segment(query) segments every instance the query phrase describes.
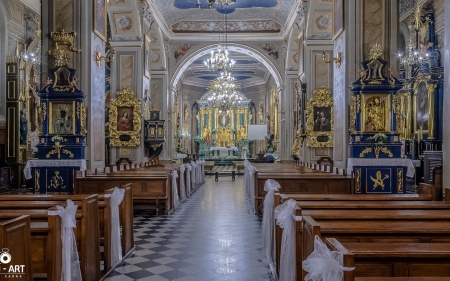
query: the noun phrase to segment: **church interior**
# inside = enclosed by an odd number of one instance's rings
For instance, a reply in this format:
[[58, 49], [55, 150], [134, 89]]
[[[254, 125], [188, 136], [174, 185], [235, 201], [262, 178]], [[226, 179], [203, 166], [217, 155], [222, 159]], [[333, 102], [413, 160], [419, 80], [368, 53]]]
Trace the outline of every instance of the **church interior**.
[[450, 98], [443, 93], [450, 88], [450, 59], [450, 19], [450, 4], [443, 0], [65, 0], [0, 0], [0, 91], [0, 280], [98, 281], [168, 281], [225, 281], [450, 281], [450, 164], [444, 161], [450, 154]]

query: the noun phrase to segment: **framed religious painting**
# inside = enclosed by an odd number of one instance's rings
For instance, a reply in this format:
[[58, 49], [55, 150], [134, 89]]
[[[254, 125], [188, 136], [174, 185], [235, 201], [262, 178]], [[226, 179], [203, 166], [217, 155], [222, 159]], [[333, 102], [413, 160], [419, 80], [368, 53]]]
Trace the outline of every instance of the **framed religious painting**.
[[415, 111], [414, 122], [414, 133], [423, 133], [427, 134], [430, 139], [434, 137], [434, 94], [437, 84], [431, 83], [429, 82], [430, 76], [425, 76], [416, 80], [413, 90], [414, 90], [414, 107]]
[[99, 36], [102, 40], [106, 41], [107, 33], [107, 9], [106, 0], [95, 0], [93, 1], [94, 5], [93, 9], [94, 13], [94, 20], [93, 18], [94, 26], [94, 33]]
[[132, 147], [140, 145], [141, 125], [141, 100], [134, 98], [134, 92], [126, 88], [125, 88], [117, 92], [116, 99], [111, 99], [110, 103], [109, 118], [109, 124], [110, 122], [109, 130], [110, 144], [111, 146]]
[[343, 32], [344, 28], [344, 0], [333, 0], [333, 17], [332, 24], [333, 40], [337, 39], [339, 35]]
[[321, 88], [314, 90], [314, 97], [308, 100], [306, 108], [306, 117], [307, 119], [306, 124], [307, 146], [310, 147], [333, 147], [334, 117], [334, 110], [333, 99], [331, 96], [331, 91], [322, 86]]
[[361, 126], [363, 132], [367, 133], [390, 132], [391, 130], [391, 107], [390, 94], [361, 94], [362, 104], [362, 122]]
[[145, 36], [145, 45], [144, 64], [145, 66], [144, 71], [145, 69], [144, 75], [148, 78], [150, 79], [150, 71], [151, 53], [151, 43], [150, 39], [146, 34]]
[[75, 134], [75, 101], [66, 102], [58, 102], [49, 102], [49, 134], [54, 135], [59, 134], [57, 135], [62, 135]]

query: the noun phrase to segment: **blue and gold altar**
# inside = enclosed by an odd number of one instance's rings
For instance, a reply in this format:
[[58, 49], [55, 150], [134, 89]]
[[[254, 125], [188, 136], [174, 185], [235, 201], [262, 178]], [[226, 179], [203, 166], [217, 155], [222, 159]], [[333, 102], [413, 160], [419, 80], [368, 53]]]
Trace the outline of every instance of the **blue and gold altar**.
[[46, 80], [46, 85], [39, 91], [40, 105], [38, 112], [38, 130], [39, 134], [38, 159], [28, 161], [24, 172], [27, 179], [33, 178], [35, 194], [73, 194], [74, 176], [74, 171], [86, 169], [86, 162], [84, 156], [86, 133], [86, 108], [83, 102], [85, 96], [84, 92], [78, 89], [76, 83], [75, 70], [67, 67], [67, 57], [64, 51], [59, 51], [55, 53], [55, 67], [49, 70], [50, 77]]
[[388, 62], [382, 59], [383, 51], [381, 45], [375, 44], [371, 49], [368, 60], [362, 62], [362, 68], [360, 72], [360, 78], [349, 87], [353, 92], [350, 114], [350, 132], [351, 138], [350, 149], [351, 157], [348, 161], [348, 168], [353, 171], [355, 180], [355, 192], [364, 194], [377, 193], [405, 193], [406, 174], [410, 177], [414, 175], [414, 169], [410, 159], [402, 159], [400, 136], [402, 131], [400, 99], [397, 93], [403, 86], [392, 71], [387, 69]]
[[[251, 101], [240, 92], [235, 92], [244, 101], [237, 105], [227, 108], [221, 108], [213, 106], [208, 100], [211, 93], [207, 92], [197, 103], [198, 109], [197, 122], [198, 135], [193, 139], [199, 143], [199, 157], [206, 159], [243, 159], [246, 155], [242, 155], [243, 149], [248, 152], [249, 141], [248, 138], [248, 125], [251, 121]], [[228, 148], [229, 152], [226, 156], [221, 156], [216, 152], [221, 148]], [[238, 148], [234, 150], [229, 149], [234, 147]]]

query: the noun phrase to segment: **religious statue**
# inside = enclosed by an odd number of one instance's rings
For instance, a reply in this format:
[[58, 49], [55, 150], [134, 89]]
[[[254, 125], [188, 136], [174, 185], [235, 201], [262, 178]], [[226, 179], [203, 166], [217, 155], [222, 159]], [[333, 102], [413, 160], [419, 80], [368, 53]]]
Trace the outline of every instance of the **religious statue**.
[[258, 118], [259, 116], [260, 123], [264, 122], [264, 110], [263, 105], [261, 102], [260, 107], [258, 111]]
[[367, 118], [365, 122], [365, 131], [369, 132], [374, 131], [383, 131], [385, 130], [384, 117], [384, 106], [381, 102], [379, 98], [375, 98], [374, 101], [370, 100], [368, 104], [367, 111]]
[[27, 139], [27, 124], [26, 113], [26, 109], [24, 106], [20, 112], [20, 144], [26, 144]]
[[202, 131], [202, 136], [205, 140], [207, 142], [211, 141], [210, 140], [210, 131], [206, 125], [205, 125]]
[[246, 138], [247, 136], [245, 127], [241, 127], [239, 130], [239, 139], [241, 140]]

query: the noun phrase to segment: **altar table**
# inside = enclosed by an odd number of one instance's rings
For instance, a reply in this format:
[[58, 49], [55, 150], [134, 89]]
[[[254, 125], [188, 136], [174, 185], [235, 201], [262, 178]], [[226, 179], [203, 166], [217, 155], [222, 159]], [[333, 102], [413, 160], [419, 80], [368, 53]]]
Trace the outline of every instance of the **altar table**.
[[[214, 155], [215, 156], [219, 157], [220, 155], [220, 151], [226, 151], [228, 152], [228, 156], [233, 156], [232, 155], [232, 154], [230, 155], [230, 151], [238, 151], [238, 148], [236, 147], [212, 147], [211, 146], [210, 151], [214, 151], [213, 153]], [[216, 156], [216, 153], [215, 151], [218, 151]]]

